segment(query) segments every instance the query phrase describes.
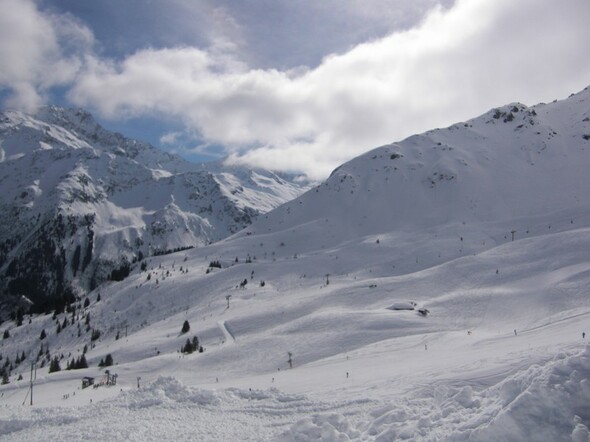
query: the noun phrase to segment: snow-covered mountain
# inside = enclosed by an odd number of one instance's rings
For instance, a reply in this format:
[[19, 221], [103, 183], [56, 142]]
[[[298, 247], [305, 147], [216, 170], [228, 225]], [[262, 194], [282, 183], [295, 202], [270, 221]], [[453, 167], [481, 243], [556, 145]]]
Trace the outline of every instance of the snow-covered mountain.
[[[33, 316], [0, 324], [0, 333], [9, 334], [0, 344], [6, 367], [13, 366], [0, 395], [0, 435], [7, 440], [46, 438], [65, 440], [105, 438], [119, 440], [197, 439], [201, 440], [446, 441], [587, 441], [590, 436], [590, 352], [589, 348], [590, 222], [590, 88], [563, 100], [529, 107], [516, 103], [493, 110], [473, 120], [429, 132], [369, 152], [339, 167], [324, 183], [264, 215], [238, 233], [208, 246], [144, 259], [145, 267], [137, 262], [123, 281], [105, 283], [62, 314]], [[82, 375], [105, 379], [99, 364], [110, 353], [116, 364], [111, 370], [119, 375], [117, 387], [79, 388]], [[64, 354], [61, 365], [84, 354], [90, 368], [47, 374], [49, 359]], [[30, 362], [38, 364], [35, 407], [19, 406], [27, 396]], [[196, 335], [205, 352], [182, 355], [178, 350]], [[190, 331], [182, 334], [183, 321], [190, 322]]]
[[126, 273], [129, 264], [148, 256], [190, 247], [198, 247], [220, 240], [250, 224], [257, 216], [300, 194], [304, 188], [293, 181], [268, 171], [224, 166], [220, 163], [208, 165], [195, 165], [148, 145], [105, 130], [85, 111], [45, 106], [32, 116], [17, 112], [0, 113], [0, 268], [1, 280], [0, 295], [23, 295], [38, 304], [44, 299], [60, 297], [74, 286], [83, 292], [110, 277], [114, 269], [116, 278]]
[[302, 251], [315, 248], [319, 233], [325, 246], [339, 244], [352, 238], [395, 231], [439, 228], [454, 223], [467, 224], [504, 221], [512, 223], [517, 237], [523, 237], [528, 227], [521, 219], [540, 218], [559, 213], [590, 208], [590, 99], [589, 88], [562, 101], [528, 107], [518, 102], [492, 110], [477, 118], [442, 129], [433, 130], [373, 150], [337, 168], [325, 182], [306, 194], [280, 207], [247, 230], [248, 234], [306, 229], [309, 245], [301, 245]]

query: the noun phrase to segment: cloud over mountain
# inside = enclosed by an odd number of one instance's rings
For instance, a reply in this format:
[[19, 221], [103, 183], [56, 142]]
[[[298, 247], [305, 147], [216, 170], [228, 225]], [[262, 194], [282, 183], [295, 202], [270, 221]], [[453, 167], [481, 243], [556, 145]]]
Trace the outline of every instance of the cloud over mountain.
[[[445, 125], [514, 99], [528, 103], [562, 97], [585, 86], [590, 74], [590, 61], [583, 55], [590, 32], [584, 20], [590, 13], [590, 5], [585, 0], [574, 0], [558, 7], [552, 1], [460, 0], [449, 8], [434, 7], [418, 25], [356, 46], [338, 55], [327, 55], [318, 66], [298, 69], [258, 68], [250, 66], [227, 35], [208, 46], [176, 46], [157, 48], [142, 48], [119, 59], [96, 55], [91, 49], [92, 34], [71, 17], [59, 17], [67, 24], [64, 28], [81, 42], [73, 53], [64, 50], [56, 17], [41, 13], [26, 2], [22, 7], [45, 27], [50, 38], [39, 39], [33, 32], [20, 38], [37, 51], [25, 69], [33, 74], [22, 77], [16, 72], [2, 77], [2, 84], [12, 90], [11, 102], [29, 105], [39, 102], [45, 89], [57, 85], [67, 85], [71, 102], [97, 111], [106, 118], [165, 116], [182, 121], [187, 130], [198, 133], [201, 142], [222, 145], [233, 159], [275, 168], [303, 170], [314, 178], [325, 177], [333, 167], [371, 147], [433, 127]], [[55, 72], [49, 77], [40, 77], [33, 72]]]

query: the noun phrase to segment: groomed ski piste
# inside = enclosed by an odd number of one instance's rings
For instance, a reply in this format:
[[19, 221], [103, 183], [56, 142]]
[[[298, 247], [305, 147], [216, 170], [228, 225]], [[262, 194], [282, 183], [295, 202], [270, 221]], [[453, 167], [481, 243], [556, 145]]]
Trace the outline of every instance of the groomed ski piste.
[[[329, 286], [306, 265], [307, 276], [287, 274], [288, 268], [304, 270], [286, 257], [273, 263], [238, 264], [187, 284], [190, 274], [205, 274], [205, 266], [193, 267], [196, 258], [189, 260], [189, 274], [177, 274], [151, 286], [144, 283], [145, 272], [101, 291], [101, 300], [89, 309], [106, 324], [115, 311], [129, 320], [128, 336], [117, 341], [105, 337], [89, 353], [92, 362], [111, 352], [118, 364], [110, 368], [119, 375], [118, 385], [80, 389], [80, 379], [88, 375], [100, 379], [104, 372], [96, 367], [50, 374], [38, 369], [34, 390], [34, 406], [29, 406], [29, 376], [1, 388], [0, 427], [2, 440], [172, 440], [571, 440], [586, 440], [590, 390], [590, 351], [581, 335], [590, 322], [588, 300], [590, 228], [586, 227], [507, 243], [482, 252], [402, 276], [366, 278], [366, 274], [330, 275]], [[182, 355], [176, 351], [187, 338], [178, 334], [185, 318], [207, 348], [201, 354]], [[265, 288], [237, 288], [224, 284], [225, 274], [236, 275], [253, 270], [266, 276]], [[431, 310], [426, 318], [413, 311], [388, 310], [393, 301], [411, 299]], [[229, 324], [236, 335], [233, 344], [220, 329], [219, 324]], [[171, 269], [171, 260], [152, 261], [163, 269]], [[80, 345], [73, 336], [64, 347], [74, 350]], [[126, 308], [123, 303], [134, 292], [137, 299]], [[228, 310], [222, 293], [233, 293]], [[293, 369], [287, 366], [288, 351], [293, 352]], [[48, 319], [34, 318], [40, 330]], [[163, 312], [164, 301], [172, 306]]]
[[[147, 259], [145, 271], [138, 265], [124, 281], [107, 283], [88, 295], [90, 304], [83, 312], [102, 333], [87, 352], [88, 369], [63, 371], [66, 360], [80, 356], [90, 337], [71, 324], [57, 335], [52, 315], [27, 317], [20, 328], [10, 321], [0, 324], [0, 333], [9, 327], [11, 336], [0, 343], [3, 357], [38, 352], [40, 331], [45, 329], [52, 356], [64, 353], [61, 372], [47, 374], [47, 367], [37, 370], [30, 406], [29, 367], [20, 365], [8, 384], [0, 387], [0, 440], [58, 440], [351, 441], [590, 441], [590, 336], [590, 280], [590, 210], [588, 160], [578, 125], [588, 117], [587, 90], [569, 100], [571, 112], [564, 114], [565, 102], [535, 107], [537, 120], [530, 133], [542, 132], [546, 149], [517, 137], [528, 150], [497, 142], [481, 163], [475, 153], [465, 165], [460, 155], [488, 144], [493, 112], [458, 127], [430, 133], [370, 152], [337, 170], [327, 182], [274, 211], [240, 233], [207, 247]], [[101, 380], [106, 372], [96, 364], [109, 353], [116, 363], [107, 369], [118, 375], [117, 385], [81, 389], [82, 376]], [[205, 351], [182, 355], [181, 345], [196, 335]], [[453, 146], [436, 163], [424, 146], [442, 146]], [[190, 332], [180, 333], [185, 320], [190, 322]], [[470, 150], [462, 150], [461, 140], [466, 140]]]

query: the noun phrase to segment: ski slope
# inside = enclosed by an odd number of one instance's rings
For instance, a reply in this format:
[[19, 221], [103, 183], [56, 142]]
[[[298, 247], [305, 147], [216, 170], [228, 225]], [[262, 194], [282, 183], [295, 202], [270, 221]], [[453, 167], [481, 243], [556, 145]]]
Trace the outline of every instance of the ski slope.
[[[587, 89], [563, 101], [519, 110], [530, 124], [517, 129], [519, 121], [497, 122], [494, 110], [472, 121], [377, 149], [342, 166], [325, 183], [269, 213], [238, 234], [209, 246], [146, 259], [146, 269], [136, 266], [124, 281], [104, 284], [88, 295], [90, 306], [77, 309], [78, 319], [57, 334], [55, 328], [68, 314], [27, 317], [20, 328], [10, 321], [0, 325], [0, 332], [10, 328], [10, 338], [0, 341], [1, 355], [37, 354], [41, 329], [49, 332], [45, 342], [53, 355], [64, 354], [62, 368], [90, 342], [90, 333], [76, 328], [89, 314], [91, 327], [102, 331], [85, 354], [91, 368], [47, 374], [47, 367], [38, 370], [34, 386], [34, 406], [28, 405], [28, 365], [18, 365], [7, 385], [0, 386], [0, 437], [4, 440], [108, 440], [381, 441], [590, 441], [590, 337], [582, 335], [590, 331], [590, 206], [587, 144], [581, 135], [590, 125]], [[118, 385], [80, 389], [82, 376], [104, 377], [97, 362], [112, 353]], [[196, 334], [205, 352], [181, 355], [182, 344]], [[392, 305], [415, 305], [416, 310], [393, 310]], [[444, 155], [438, 147], [437, 137], [446, 137]], [[190, 332], [181, 334], [183, 321], [190, 322]], [[536, 144], [537, 131], [546, 134], [541, 144]], [[432, 180], [434, 169], [443, 179]], [[515, 139], [527, 149], [510, 144]], [[527, 130], [516, 137], [506, 134]]]
[[[138, 290], [137, 300], [123, 313], [131, 319], [138, 310], [144, 326], [130, 321], [128, 338], [103, 337], [89, 353], [92, 362], [112, 352], [119, 377], [118, 386], [80, 390], [82, 375], [102, 376], [98, 367], [53, 374], [37, 373], [34, 408], [24, 404], [29, 378], [2, 387], [1, 427], [4, 440], [105, 438], [139, 440], [175, 439], [226, 440], [311, 440], [319, 434], [322, 440], [468, 440], [567, 440], [577, 434], [587, 436], [590, 351], [581, 335], [590, 322], [590, 307], [586, 294], [590, 264], [584, 254], [590, 245], [590, 227], [511, 242], [412, 274], [361, 279], [358, 275], [333, 275], [326, 287], [320, 275], [302, 277], [286, 273], [293, 260], [237, 264], [204, 277], [194, 275], [204, 287], [184, 282], [182, 275], [170, 277], [154, 286], [135, 289], [146, 277], [140, 272], [101, 291], [102, 300], [89, 308], [95, 317], [104, 320], [130, 296], [125, 291]], [[204, 354], [180, 355], [177, 351], [187, 337], [178, 333], [185, 318], [206, 348]], [[238, 288], [221, 283], [229, 276], [252, 271], [266, 275], [266, 286]], [[431, 314], [423, 318], [414, 311], [393, 311], [386, 308], [393, 300], [410, 299], [428, 308]], [[144, 310], [165, 295], [171, 312], [162, 312], [159, 304], [151, 317]], [[287, 351], [293, 351], [294, 369], [288, 369]], [[172, 260], [161, 258], [162, 270], [172, 268]], [[200, 260], [196, 251], [188, 261], [192, 266]], [[225, 293], [232, 293], [230, 308], [226, 309]], [[231, 327], [236, 343], [232, 341], [226, 327]], [[75, 349], [70, 341], [62, 347]]]

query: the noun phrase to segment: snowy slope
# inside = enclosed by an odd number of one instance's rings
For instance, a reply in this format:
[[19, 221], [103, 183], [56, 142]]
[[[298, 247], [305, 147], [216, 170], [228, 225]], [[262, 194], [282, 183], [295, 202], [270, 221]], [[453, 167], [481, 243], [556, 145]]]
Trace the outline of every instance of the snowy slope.
[[[446, 128], [430, 131], [371, 151], [337, 168], [328, 180], [311, 192], [283, 206], [267, 221], [263, 221], [255, 227], [257, 233], [284, 231], [305, 225], [309, 229], [311, 224], [324, 223], [317, 229], [340, 233], [338, 237], [332, 234], [326, 242], [339, 243], [349, 237], [408, 229], [412, 230], [436, 227], [459, 222], [464, 224], [508, 220], [514, 222], [520, 236], [525, 229], [512, 219], [536, 217], [580, 207], [588, 207], [590, 182], [588, 151], [590, 147], [590, 92], [588, 88], [564, 101], [530, 107], [517, 103], [493, 110], [475, 119]], [[310, 240], [311, 248], [316, 240]]]
[[[451, 128], [431, 131], [372, 151], [338, 168], [325, 183], [265, 215], [243, 231], [209, 246], [146, 259], [146, 269], [135, 264], [126, 280], [106, 283], [89, 294], [89, 307], [81, 299], [70, 313], [25, 317], [21, 327], [11, 320], [0, 325], [0, 334], [9, 329], [10, 336], [0, 342], [0, 351], [13, 367], [8, 384], [0, 387], [0, 435], [7, 440], [105, 438], [116, 440], [284, 440], [550, 441], [590, 440], [590, 352], [581, 332], [590, 332], [590, 257], [590, 210], [588, 191], [590, 93], [587, 89], [563, 101], [530, 107], [512, 104]], [[36, 360], [41, 343], [51, 356], [63, 354], [62, 368], [87, 347], [88, 369], [47, 373], [48, 356], [39, 357], [34, 407], [26, 406], [30, 362]], [[104, 376], [97, 363], [111, 353], [119, 379], [118, 386], [80, 390], [81, 376]], [[178, 352], [187, 339], [196, 335], [206, 351], [185, 355]], [[391, 306], [414, 305], [417, 310], [394, 310]], [[181, 334], [183, 321], [190, 321], [190, 332]], [[101, 331], [100, 339], [91, 341], [92, 328]], [[67, 317], [68, 325], [57, 334], [57, 325]], [[429, 315], [419, 315], [417, 308], [428, 309]], [[24, 351], [25, 362], [14, 361]]]
[[72, 284], [83, 291], [103, 281], [113, 270], [146, 256], [181, 248], [202, 246], [223, 238], [250, 224], [257, 216], [298, 195], [303, 190], [301, 186], [267, 171], [254, 171], [241, 168], [225, 168], [220, 164], [213, 164], [211, 172], [203, 165], [195, 165], [147, 145], [110, 132], [100, 127], [86, 111], [45, 107], [32, 116], [10, 111], [0, 115], [0, 222], [0, 264], [4, 278], [2, 292], [27, 296], [37, 302], [44, 296], [57, 296]]

